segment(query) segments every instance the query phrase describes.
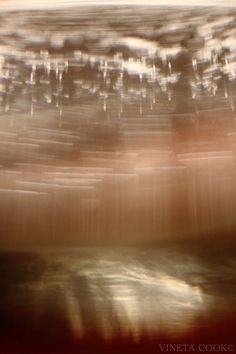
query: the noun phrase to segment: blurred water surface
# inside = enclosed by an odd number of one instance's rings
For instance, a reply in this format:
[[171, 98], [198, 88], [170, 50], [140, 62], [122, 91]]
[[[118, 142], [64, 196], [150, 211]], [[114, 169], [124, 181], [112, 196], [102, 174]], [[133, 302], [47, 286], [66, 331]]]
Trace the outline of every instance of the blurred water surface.
[[146, 343], [163, 340], [175, 342], [182, 339], [196, 341], [203, 340], [234, 341], [230, 327], [235, 316], [235, 254], [232, 248], [223, 247], [219, 256], [218, 246], [207, 250], [200, 247], [177, 247], [162, 247], [158, 249], [136, 248], [83, 248], [58, 252], [50, 251], [39, 253], [22, 253], [2, 252], [0, 256], [1, 268], [1, 299], [2, 325], [1, 337], [2, 346], [13, 335], [15, 339], [10, 348], [16, 343], [18, 349], [30, 347], [36, 343], [41, 348], [53, 345], [55, 350], [66, 343], [68, 351], [71, 344], [87, 340], [89, 345], [94, 345], [88, 341], [91, 336], [107, 342], [120, 338], [119, 341], [129, 338], [134, 345], [139, 345], [144, 337]]

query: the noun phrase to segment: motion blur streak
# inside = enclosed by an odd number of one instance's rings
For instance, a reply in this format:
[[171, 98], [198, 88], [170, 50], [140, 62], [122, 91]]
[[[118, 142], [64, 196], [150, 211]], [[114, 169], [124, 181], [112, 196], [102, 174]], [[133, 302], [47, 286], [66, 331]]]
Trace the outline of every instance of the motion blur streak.
[[[1, 14], [0, 81], [1, 116], [0, 121], [0, 214], [1, 242], [4, 247], [92, 245], [121, 245], [184, 238], [203, 238], [212, 235], [233, 233], [235, 228], [236, 187], [235, 182], [235, 104], [236, 50], [235, 31], [236, 9], [204, 8], [180, 8], [177, 14], [174, 8], [151, 7], [81, 7], [50, 10], [24, 11]], [[99, 30], [95, 30], [95, 19]]]
[[144, 353], [157, 353], [159, 343], [192, 343], [232, 343], [235, 336], [232, 332], [236, 322], [235, 290], [236, 268], [235, 256], [236, 206], [236, 127], [235, 123], [236, 87], [236, 7], [203, 7], [127, 6], [126, 0], [120, 4], [99, 2], [65, 1], [2, 1], [0, 15], [0, 251], [0, 353], [89, 353], [98, 353], [101, 344], [103, 353], [133, 353], [128, 348], [145, 348]]

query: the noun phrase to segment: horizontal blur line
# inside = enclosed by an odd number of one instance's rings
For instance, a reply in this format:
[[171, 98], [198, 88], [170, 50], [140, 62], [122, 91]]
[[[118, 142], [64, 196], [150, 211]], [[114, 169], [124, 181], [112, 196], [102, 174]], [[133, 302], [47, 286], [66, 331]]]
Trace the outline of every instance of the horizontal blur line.
[[18, 9], [49, 9], [64, 8], [76, 6], [83, 6], [87, 7], [92, 6], [110, 6], [114, 7], [125, 6], [139, 6], [143, 7], [150, 6], [167, 7], [167, 6], [190, 7], [212, 7], [216, 6], [223, 7], [236, 7], [236, 1], [234, 0], [228, 1], [224, 3], [220, 0], [209, 0], [197, 2], [198, 1], [180, 0], [168, 0], [170, 1], [162, 0], [150, 1], [146, 2], [145, 0], [121, 0], [117, 1], [109, 0], [72, 0], [68, 1], [64, 0], [50, 0], [52, 1], [45, 0], [30, 2], [32, 1], [26, 1], [4, 0], [1, 5], [1, 11], [14, 11]]
[[9, 194], [7, 193], [16, 194], [24, 194], [36, 196], [39, 195], [43, 196], [47, 196], [47, 193], [43, 192], [33, 191], [26, 190], [10, 189], [2, 189], [4, 188], [0, 189], [0, 193], [4, 193]]

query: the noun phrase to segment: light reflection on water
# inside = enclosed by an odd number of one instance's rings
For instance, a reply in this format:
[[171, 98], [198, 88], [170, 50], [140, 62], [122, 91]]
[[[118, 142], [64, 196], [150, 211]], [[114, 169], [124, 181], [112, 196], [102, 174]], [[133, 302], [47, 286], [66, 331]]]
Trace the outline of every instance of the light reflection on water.
[[137, 339], [145, 335], [150, 338], [164, 333], [167, 337], [174, 338], [187, 333], [199, 325], [199, 318], [202, 326], [213, 314], [220, 316], [218, 305], [222, 306], [224, 314], [235, 309], [231, 298], [235, 296], [233, 284], [226, 290], [220, 296], [218, 287], [229, 282], [227, 277], [235, 277], [235, 266], [227, 267], [226, 263], [233, 259], [228, 254], [224, 255], [224, 263], [216, 266], [213, 259], [204, 264], [204, 252], [200, 257], [192, 254], [191, 250], [186, 254], [172, 249], [148, 250], [132, 249], [84, 249], [57, 253], [47, 252], [44, 256], [52, 264], [39, 281], [27, 285], [33, 295], [33, 306], [38, 314], [38, 321], [46, 315], [45, 311], [55, 312], [67, 320], [75, 337], [82, 338], [92, 331], [97, 331], [99, 335], [107, 339], [122, 335], [127, 335]]
[[43, 344], [42, 354], [48, 348], [68, 353], [69, 348], [76, 348], [84, 343], [92, 349], [98, 342], [106, 345], [123, 343], [139, 346], [143, 343], [147, 346], [152, 343], [187, 341], [200, 342], [212, 340], [232, 342], [234, 338], [232, 334], [236, 311], [235, 296], [236, 290], [235, 283], [236, 275], [235, 246], [221, 243], [215, 245], [208, 243], [200, 245], [193, 244], [178, 246], [172, 244], [150, 248], [143, 247], [115, 248], [87, 248], [61, 249], [33, 252], [0, 252], [0, 305], [2, 324], [0, 336], [1, 343], [10, 349], [12, 335], [18, 348], [37, 348]]

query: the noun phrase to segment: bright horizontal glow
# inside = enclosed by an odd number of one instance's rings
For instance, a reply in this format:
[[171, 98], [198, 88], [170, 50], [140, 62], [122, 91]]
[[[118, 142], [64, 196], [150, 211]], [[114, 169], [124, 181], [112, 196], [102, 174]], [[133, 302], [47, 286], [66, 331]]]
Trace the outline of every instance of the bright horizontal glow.
[[203, 0], [199, 1], [193, 0], [151, 0], [147, 1], [143, 0], [67, 0], [42, 0], [38, 1], [24, 0], [21, 1], [17, 0], [3, 0], [1, 4], [1, 9], [13, 9], [11, 10], [22, 8], [36, 9], [45, 8], [56, 8], [80, 5], [86, 6], [87, 5], [110, 5], [114, 6], [125, 5], [133, 5], [163, 6], [221, 6], [227, 7], [236, 6], [236, 0], [228, 0], [223, 2], [222, 0]]

